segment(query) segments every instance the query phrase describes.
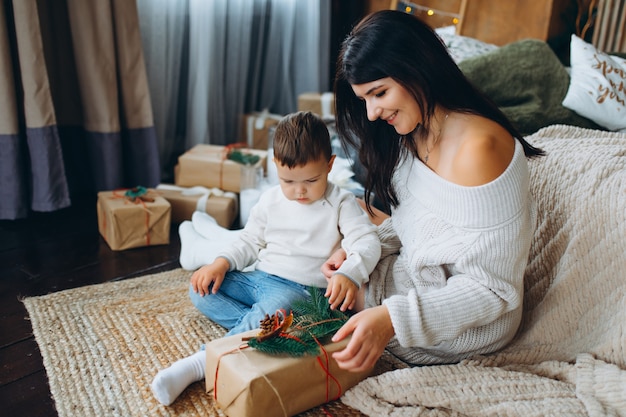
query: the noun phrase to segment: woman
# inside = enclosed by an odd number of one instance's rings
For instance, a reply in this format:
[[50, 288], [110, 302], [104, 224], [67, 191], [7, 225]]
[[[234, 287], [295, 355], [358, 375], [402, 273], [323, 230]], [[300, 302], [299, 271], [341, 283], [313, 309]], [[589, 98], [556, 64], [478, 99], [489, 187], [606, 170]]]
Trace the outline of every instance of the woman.
[[[388, 10], [375, 13], [363, 19], [344, 40], [338, 59], [335, 89], [337, 129], [344, 142], [359, 149], [359, 159], [367, 170], [365, 203], [383, 244], [383, 258], [370, 278], [364, 301], [366, 308], [353, 316], [334, 336], [334, 342], [353, 335], [346, 348], [333, 355], [341, 368], [358, 371], [372, 367], [386, 347], [401, 359], [416, 365], [453, 363], [476, 354], [485, 354], [502, 348], [513, 338], [521, 321], [524, 273], [534, 226], [533, 206], [528, 187], [529, 178], [526, 157], [542, 155], [542, 151], [528, 144], [497, 107], [470, 84], [450, 57], [445, 47], [433, 30], [413, 15]], [[327, 276], [340, 264], [345, 255], [339, 250], [322, 268]], [[371, 205], [370, 191], [384, 211], [378, 210]]]

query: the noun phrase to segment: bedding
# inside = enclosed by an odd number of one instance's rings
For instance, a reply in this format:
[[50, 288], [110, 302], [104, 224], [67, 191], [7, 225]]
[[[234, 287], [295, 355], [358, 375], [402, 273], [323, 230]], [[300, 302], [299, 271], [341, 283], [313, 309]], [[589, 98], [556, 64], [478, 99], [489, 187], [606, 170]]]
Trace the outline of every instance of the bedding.
[[445, 27], [434, 29], [447, 48], [450, 55], [457, 64], [467, 59], [483, 55], [498, 49], [497, 45], [484, 42], [477, 39], [456, 34], [456, 27], [452, 26]]
[[530, 161], [531, 192], [537, 204], [537, 224], [525, 277], [524, 317], [517, 335], [508, 347], [497, 353], [475, 357], [453, 365], [425, 366], [395, 370], [364, 380], [341, 397], [344, 403], [370, 416], [457, 416], [464, 415], [487, 416], [626, 416], [626, 280], [624, 276], [626, 263], [626, 134], [580, 128], [575, 126], [555, 125], [546, 127], [527, 137], [529, 142], [544, 149], [548, 155]]
[[543, 127], [555, 124], [563, 124], [595, 129], [602, 128], [592, 121], [563, 106], [562, 102], [567, 92], [570, 81], [569, 73], [546, 42], [533, 39], [527, 39], [508, 44], [490, 52], [460, 62], [459, 67], [472, 83], [493, 100], [498, 107], [508, 116], [516, 127], [524, 134], [531, 134]]

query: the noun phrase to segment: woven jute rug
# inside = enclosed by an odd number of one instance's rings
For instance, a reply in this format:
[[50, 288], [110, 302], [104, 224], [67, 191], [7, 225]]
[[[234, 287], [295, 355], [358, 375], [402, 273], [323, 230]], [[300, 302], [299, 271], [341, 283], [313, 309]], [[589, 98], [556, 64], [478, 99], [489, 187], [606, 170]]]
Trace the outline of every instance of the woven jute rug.
[[[191, 272], [180, 269], [127, 280], [89, 286], [22, 300], [29, 314], [36, 340], [40, 348], [54, 401], [60, 417], [119, 416], [224, 416], [205, 389], [203, 381], [193, 384], [169, 407], [161, 405], [152, 395], [150, 384], [157, 372], [179, 359], [196, 352], [202, 344], [223, 336], [225, 330], [202, 315], [190, 302], [188, 296], [188, 285]], [[350, 417], [363, 415], [338, 400], [300, 414], [300, 416], [323, 416]], [[382, 360], [374, 373], [393, 369], [397, 364], [391, 358]]]

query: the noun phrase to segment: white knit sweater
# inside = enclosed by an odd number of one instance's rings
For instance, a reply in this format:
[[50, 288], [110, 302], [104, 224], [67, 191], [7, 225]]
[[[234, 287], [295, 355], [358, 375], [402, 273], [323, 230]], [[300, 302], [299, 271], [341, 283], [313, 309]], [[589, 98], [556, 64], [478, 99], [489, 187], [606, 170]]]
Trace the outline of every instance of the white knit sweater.
[[483, 186], [465, 187], [450, 183], [434, 173], [418, 160], [408, 158], [399, 165], [394, 180], [400, 203], [387, 221], [380, 226], [379, 233], [383, 242], [383, 256], [392, 252], [394, 239], [402, 244], [397, 257], [393, 255], [383, 260], [370, 280], [367, 304], [372, 305], [383, 303], [389, 310], [396, 335], [388, 348], [404, 360], [417, 364], [449, 363], [458, 361], [473, 354], [490, 352], [501, 348], [513, 338], [521, 320], [523, 293], [523, 274], [527, 262], [534, 223], [533, 206], [529, 190], [528, 166], [522, 147], [518, 141], [511, 164], [499, 178]]
[[278, 185], [264, 192], [259, 201], [253, 208], [238, 241], [218, 255], [227, 259], [232, 269], [242, 270], [256, 262], [256, 269], [306, 285], [324, 288], [328, 285], [321, 271], [322, 264], [341, 246], [348, 256], [337, 272], [346, 276], [359, 286], [367, 282], [380, 257], [380, 243], [374, 226], [351, 192], [344, 190], [329, 182], [324, 197], [308, 205], [286, 199]]

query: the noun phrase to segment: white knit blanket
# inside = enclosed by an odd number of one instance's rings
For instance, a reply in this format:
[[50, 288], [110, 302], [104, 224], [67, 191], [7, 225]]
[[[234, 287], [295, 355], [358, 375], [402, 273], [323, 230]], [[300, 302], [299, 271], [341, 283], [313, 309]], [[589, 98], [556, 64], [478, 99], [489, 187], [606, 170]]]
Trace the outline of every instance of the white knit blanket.
[[417, 367], [397, 370], [366, 379], [343, 395], [344, 403], [370, 416], [626, 416], [626, 134], [597, 131], [562, 125], [555, 125], [544, 128], [526, 139], [547, 151], [547, 156], [530, 162], [532, 193], [537, 201], [538, 221], [525, 278], [525, 316], [518, 335], [510, 345], [498, 353], [474, 358], [455, 365]]

